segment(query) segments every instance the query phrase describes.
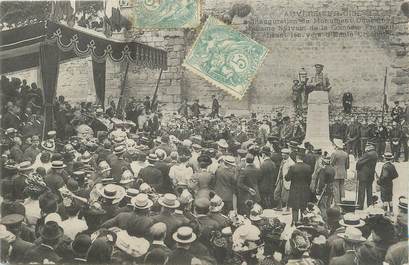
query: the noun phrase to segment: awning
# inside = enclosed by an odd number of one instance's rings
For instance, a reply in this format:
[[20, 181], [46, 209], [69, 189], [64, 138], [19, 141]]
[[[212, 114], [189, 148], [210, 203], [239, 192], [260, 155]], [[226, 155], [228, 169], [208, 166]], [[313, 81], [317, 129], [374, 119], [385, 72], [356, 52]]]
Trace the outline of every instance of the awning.
[[60, 61], [64, 61], [76, 57], [83, 57], [92, 56], [93, 60], [100, 63], [108, 59], [117, 62], [122, 62], [127, 60], [146, 68], [167, 70], [167, 55], [166, 51], [132, 41], [122, 41], [105, 38], [104, 35], [79, 27], [72, 28], [61, 24], [50, 21], [46, 21], [18, 28], [0, 32], [0, 59], [2, 66], [0, 70], [1, 74], [36, 67], [39, 65], [39, 48], [41, 42], [56, 43], [60, 50]]

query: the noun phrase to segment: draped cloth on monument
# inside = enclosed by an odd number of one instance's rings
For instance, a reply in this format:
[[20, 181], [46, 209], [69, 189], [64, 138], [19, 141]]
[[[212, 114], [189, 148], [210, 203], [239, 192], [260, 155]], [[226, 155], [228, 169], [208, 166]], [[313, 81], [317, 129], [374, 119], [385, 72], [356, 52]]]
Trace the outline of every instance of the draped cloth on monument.
[[314, 91], [309, 94], [308, 103], [307, 121], [306, 136], [304, 142], [309, 142], [317, 149], [319, 148], [330, 153], [334, 150], [330, 140], [329, 129], [329, 105], [328, 92], [324, 91]]
[[94, 80], [98, 102], [103, 106], [105, 98], [105, 90], [106, 60], [109, 59], [114, 62], [120, 63], [125, 61], [136, 64], [144, 68], [167, 70], [167, 52], [150, 46], [132, 41], [120, 41], [107, 38], [101, 33], [79, 27], [70, 27], [51, 21], [43, 21], [37, 23], [9, 30], [0, 31], [0, 62], [2, 66], [0, 69], [1, 74], [23, 70], [36, 67], [40, 67], [45, 106], [44, 107], [45, 119], [43, 132], [47, 132], [53, 128], [54, 118], [53, 109], [54, 100], [56, 93], [59, 66], [59, 62], [78, 57], [92, 57]]
[[40, 66], [40, 70], [42, 82], [44, 103], [44, 118], [45, 116], [43, 131], [43, 136], [53, 127], [54, 119], [54, 104], [56, 93], [57, 83], [58, 79], [59, 65], [59, 50], [57, 46], [46, 42], [42, 42], [40, 46], [39, 62]]

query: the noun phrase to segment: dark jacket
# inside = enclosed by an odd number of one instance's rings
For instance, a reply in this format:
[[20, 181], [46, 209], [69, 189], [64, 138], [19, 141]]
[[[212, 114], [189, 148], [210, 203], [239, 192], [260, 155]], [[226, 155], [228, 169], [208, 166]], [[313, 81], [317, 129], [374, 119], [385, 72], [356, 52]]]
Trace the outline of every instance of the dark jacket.
[[161, 171], [156, 167], [152, 165], [148, 165], [148, 166], [140, 170], [139, 174], [139, 178], [143, 179], [143, 180], [157, 191], [159, 191], [162, 189], [163, 181], [163, 176]]
[[152, 217], [152, 218], [154, 221], [154, 223], [157, 223], [162, 222], [166, 224], [167, 230], [166, 228], [166, 233], [165, 244], [169, 246], [172, 246], [173, 242], [172, 236], [175, 231], [176, 233], [177, 228], [179, 228], [179, 223], [177, 219], [171, 214], [167, 212], [163, 213], [161, 213], [158, 215]]
[[292, 167], [291, 165], [285, 178], [287, 181], [291, 181], [289, 196], [288, 203], [288, 207], [296, 209], [302, 209], [306, 207], [308, 202], [311, 200], [311, 193], [309, 188], [311, 181], [313, 171], [310, 166], [303, 162], [296, 162]]
[[55, 263], [58, 264], [62, 259], [56, 252], [52, 247], [42, 244], [38, 244], [40, 245], [35, 245], [28, 250], [25, 254], [23, 260], [27, 263], [34, 262], [43, 263], [43, 262], [46, 258], [47, 260]]
[[355, 259], [356, 255], [355, 256], [355, 251], [349, 251], [344, 254], [344, 255], [337, 257], [332, 258], [330, 261], [329, 265], [355, 265], [356, 263]]
[[[244, 202], [249, 199], [259, 202], [260, 200], [259, 183], [261, 179], [261, 170], [255, 167], [254, 164], [250, 164], [252, 165], [248, 165], [242, 170], [241, 170], [239, 175], [238, 182], [239, 193], [240, 201]], [[249, 191], [250, 187], [251, 188], [256, 191], [256, 195], [252, 196]]]
[[259, 184], [259, 189], [261, 193], [269, 193], [273, 191], [274, 189], [278, 173], [278, 169], [270, 158], [266, 158], [262, 163], [260, 166], [261, 174], [261, 180]]
[[175, 248], [177, 249], [173, 250], [165, 264], [168, 265], [191, 265], [192, 260], [194, 257], [189, 250], [181, 248]]
[[213, 219], [208, 215], [198, 215], [197, 218], [197, 222], [199, 223], [200, 227], [200, 231], [201, 231], [199, 239], [201, 242], [207, 246], [209, 246], [212, 232], [215, 231], [219, 230], [219, 223]]
[[21, 239], [20, 237], [16, 237], [16, 240], [14, 241], [12, 251], [11, 251], [9, 259], [10, 263], [20, 263], [24, 261], [24, 256], [26, 252], [34, 246], [35, 245], [31, 243]]
[[147, 264], [162, 264], [165, 262], [172, 252], [165, 244], [152, 243], [149, 248], [148, 251], [145, 256], [144, 263]]
[[377, 152], [374, 150], [370, 150], [372, 151], [366, 152], [358, 159], [358, 160], [356, 164], [357, 176], [359, 181], [373, 181], [374, 179], [375, 169], [378, 158]]
[[233, 199], [233, 194], [236, 194], [237, 184], [237, 171], [230, 168], [227, 168], [223, 166], [219, 166], [215, 173], [215, 192], [221, 197], [224, 202], [231, 202]]

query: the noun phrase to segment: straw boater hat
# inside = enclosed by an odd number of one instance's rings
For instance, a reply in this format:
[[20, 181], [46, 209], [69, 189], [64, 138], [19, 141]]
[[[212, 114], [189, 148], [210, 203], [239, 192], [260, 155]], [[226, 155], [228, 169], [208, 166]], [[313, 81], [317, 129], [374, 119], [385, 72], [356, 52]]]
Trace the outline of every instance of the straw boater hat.
[[149, 154], [147, 158], [148, 162], [153, 163], [158, 162], [156, 161], [160, 161], [159, 160], [156, 154]]
[[56, 161], [52, 161], [51, 166], [51, 168], [56, 169], [62, 169], [66, 167], [66, 166], [63, 161], [57, 160]]
[[27, 171], [32, 170], [34, 169], [30, 161], [24, 161], [17, 165], [17, 170], [20, 171]]
[[122, 200], [126, 193], [125, 189], [122, 187], [118, 185], [114, 184], [109, 184], [105, 186], [101, 186], [99, 189], [99, 192], [101, 196], [112, 201], [113, 204], [117, 203]]
[[138, 209], [146, 209], [150, 208], [153, 204], [153, 202], [149, 199], [147, 194], [143, 193], [139, 193], [139, 194], [132, 198], [131, 201], [132, 206], [133, 206]]
[[45, 140], [47, 141], [42, 141], [41, 146], [43, 149], [48, 151], [53, 152], [55, 151], [55, 144], [53, 140]]
[[385, 160], [390, 161], [394, 159], [394, 157], [392, 153], [388, 152], [386, 152], [385, 154], [384, 152], [383, 158], [384, 156]]
[[177, 208], [180, 206], [180, 202], [177, 199], [176, 195], [169, 193], [167, 193], [158, 199], [158, 203], [162, 206], [167, 207], [165, 208], [170, 208], [172, 209]]
[[223, 159], [224, 163], [228, 164], [229, 165], [233, 165], [233, 167], [236, 163], [236, 161], [234, 157], [232, 156], [224, 156]]
[[361, 243], [366, 241], [366, 237], [365, 239], [362, 235], [362, 233], [358, 228], [352, 227], [347, 227], [344, 233], [339, 234], [337, 235], [347, 241], [355, 243]]
[[365, 222], [359, 218], [360, 217], [353, 213], [346, 213], [343, 217], [343, 219], [339, 221], [340, 225], [347, 227], [361, 227], [365, 225]]
[[192, 228], [187, 226], [183, 226], [179, 228], [178, 228], [176, 232], [174, 233], [172, 237], [176, 242], [181, 243], [188, 244], [186, 243], [191, 243], [197, 239], [196, 234], [194, 233]]
[[134, 181], [134, 176], [130, 170], [125, 170], [122, 174], [120, 182], [120, 184], [128, 184]]
[[124, 153], [126, 150], [126, 149], [124, 145], [120, 145], [114, 148], [114, 152], [113, 152], [115, 155]]
[[139, 194], [139, 190], [132, 188], [130, 188], [126, 190], [126, 194], [125, 196], [129, 198], [131, 198], [135, 197]]

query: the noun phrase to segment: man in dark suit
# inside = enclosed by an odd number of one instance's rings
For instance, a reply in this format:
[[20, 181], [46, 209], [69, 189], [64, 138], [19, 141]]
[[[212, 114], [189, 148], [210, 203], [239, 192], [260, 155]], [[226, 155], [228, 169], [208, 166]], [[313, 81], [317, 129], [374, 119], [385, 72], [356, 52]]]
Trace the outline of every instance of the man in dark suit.
[[270, 157], [271, 153], [270, 148], [265, 145], [262, 149], [262, 155], [263, 161], [260, 166], [261, 174], [261, 179], [259, 187], [262, 203], [263, 208], [268, 209], [272, 207], [273, 202], [273, 192], [271, 192], [275, 190], [275, 184], [277, 179], [278, 171], [276, 166]]
[[353, 96], [351, 92], [345, 92], [343, 95], [342, 101], [345, 114], [346, 113], [351, 113], [353, 100]]
[[[196, 240], [197, 236], [193, 231], [191, 227], [183, 226], [178, 229], [173, 235], [173, 239], [178, 243], [176, 247], [169, 256], [167, 260], [164, 264], [167, 265], [190, 265], [195, 264], [200, 261], [192, 254], [191, 248], [191, 244]], [[197, 262], [192, 262], [195, 258]]]
[[173, 243], [171, 235], [177, 230], [178, 226], [178, 222], [173, 216], [174, 210], [180, 206], [180, 202], [177, 199], [176, 195], [169, 193], [165, 193], [162, 197], [158, 199], [158, 202], [161, 206], [161, 212], [157, 215], [153, 217], [153, 219], [155, 223], [159, 223], [160, 222], [165, 224], [167, 228], [168, 233], [165, 239], [165, 244], [170, 247], [174, 244]]
[[163, 177], [162, 173], [155, 165], [156, 162], [159, 161], [156, 154], [149, 154], [148, 159], [147, 157], [148, 164], [147, 166], [139, 171], [139, 175], [138, 177], [155, 189], [156, 191], [160, 192], [163, 186]]
[[32, 248], [34, 245], [31, 243], [24, 240], [20, 238], [21, 230], [21, 226], [25, 216], [18, 214], [11, 214], [4, 216], [1, 220], [1, 224], [5, 225], [7, 230], [15, 235], [15, 240], [11, 243], [12, 249], [9, 258], [9, 262], [14, 264], [15, 263], [19, 263], [23, 262], [23, 258], [28, 249]]
[[62, 258], [56, 253], [56, 247], [60, 240], [63, 235], [63, 230], [59, 227], [57, 223], [53, 221], [48, 221], [43, 227], [40, 232], [42, 243], [34, 246], [27, 250], [24, 256], [23, 261], [27, 263], [35, 262], [40, 263], [52, 262], [56, 264], [61, 262]]
[[21, 120], [19, 116], [20, 111], [20, 107], [13, 105], [8, 107], [8, 111], [7, 112], [2, 119], [2, 128], [6, 129], [10, 128], [14, 128], [18, 130], [20, 130], [21, 124]]
[[225, 156], [222, 161], [215, 173], [215, 190], [216, 194], [220, 196], [224, 203], [223, 213], [227, 213], [231, 210], [233, 210], [233, 199], [236, 195], [237, 183], [237, 172], [235, 158], [231, 156]]
[[219, 113], [220, 105], [215, 95], [212, 95], [212, 108], [211, 117], [214, 118], [219, 116]]
[[364, 205], [365, 195], [365, 191], [367, 196], [367, 206], [372, 205], [372, 186], [374, 179], [375, 169], [378, 158], [377, 152], [375, 151], [375, 147], [372, 145], [367, 145], [364, 153], [361, 158], [359, 158], [356, 164], [357, 176], [359, 182], [358, 193], [358, 204], [361, 210], [363, 209]]
[[254, 162], [254, 156], [250, 154], [247, 154], [246, 159], [246, 165], [244, 169], [239, 173], [238, 184], [238, 189], [239, 189], [237, 201], [238, 206], [237, 206], [239, 214], [244, 214], [247, 212], [246, 209], [247, 208], [245, 203], [248, 199], [258, 203], [260, 202], [260, 198], [259, 185], [261, 178], [261, 170], [255, 167]]
[[164, 264], [164, 263], [172, 252], [164, 242], [167, 232], [167, 227], [165, 223], [159, 222], [155, 224], [150, 228], [150, 234], [152, 238], [152, 242], [145, 256], [144, 261], [145, 264]]
[[310, 166], [303, 162], [304, 150], [298, 150], [296, 157], [296, 163], [290, 167], [286, 176], [284, 180], [291, 181], [288, 202], [288, 207], [292, 208], [292, 223], [295, 224], [298, 222], [298, 218], [301, 211], [307, 207], [307, 203], [311, 200], [311, 192], [309, 186], [310, 186], [313, 170]]
[[123, 156], [126, 150], [125, 146], [124, 145], [120, 145], [114, 148], [114, 154], [115, 156], [111, 161], [110, 165], [112, 169], [111, 170], [111, 174], [115, 181], [120, 181], [122, 174], [126, 169], [130, 169], [130, 163], [125, 160]]
[[338, 235], [340, 237], [344, 239], [345, 245], [344, 243], [345, 249], [345, 254], [341, 256], [332, 258], [329, 264], [332, 265], [353, 265], [357, 264], [355, 260], [356, 256], [356, 251], [360, 246], [362, 243], [366, 241], [366, 239], [362, 236], [362, 232], [357, 228], [351, 227], [347, 227], [345, 233], [342, 233]]
[[352, 117], [351, 122], [348, 126], [346, 136], [347, 140], [346, 141], [347, 149], [347, 153], [350, 154], [352, 153], [355, 157], [358, 157], [359, 152], [360, 136], [360, 125], [356, 119]]
[[138, 195], [131, 199], [131, 203], [134, 208], [134, 212], [122, 212], [118, 214], [114, 217], [108, 220], [101, 225], [101, 228], [106, 228], [117, 227], [122, 229], [126, 229], [131, 221], [137, 219], [142, 218], [146, 218], [151, 219], [153, 218], [149, 217], [150, 208], [154, 203], [149, 199], [147, 195], [143, 193], [139, 193]]
[[213, 219], [209, 216], [210, 202], [208, 198], [202, 197], [200, 198], [196, 198], [194, 202], [196, 217], [197, 222], [199, 223], [200, 231], [200, 236], [199, 238], [200, 242], [209, 248], [211, 247], [210, 239], [213, 232], [218, 230], [219, 228], [219, 223]]

